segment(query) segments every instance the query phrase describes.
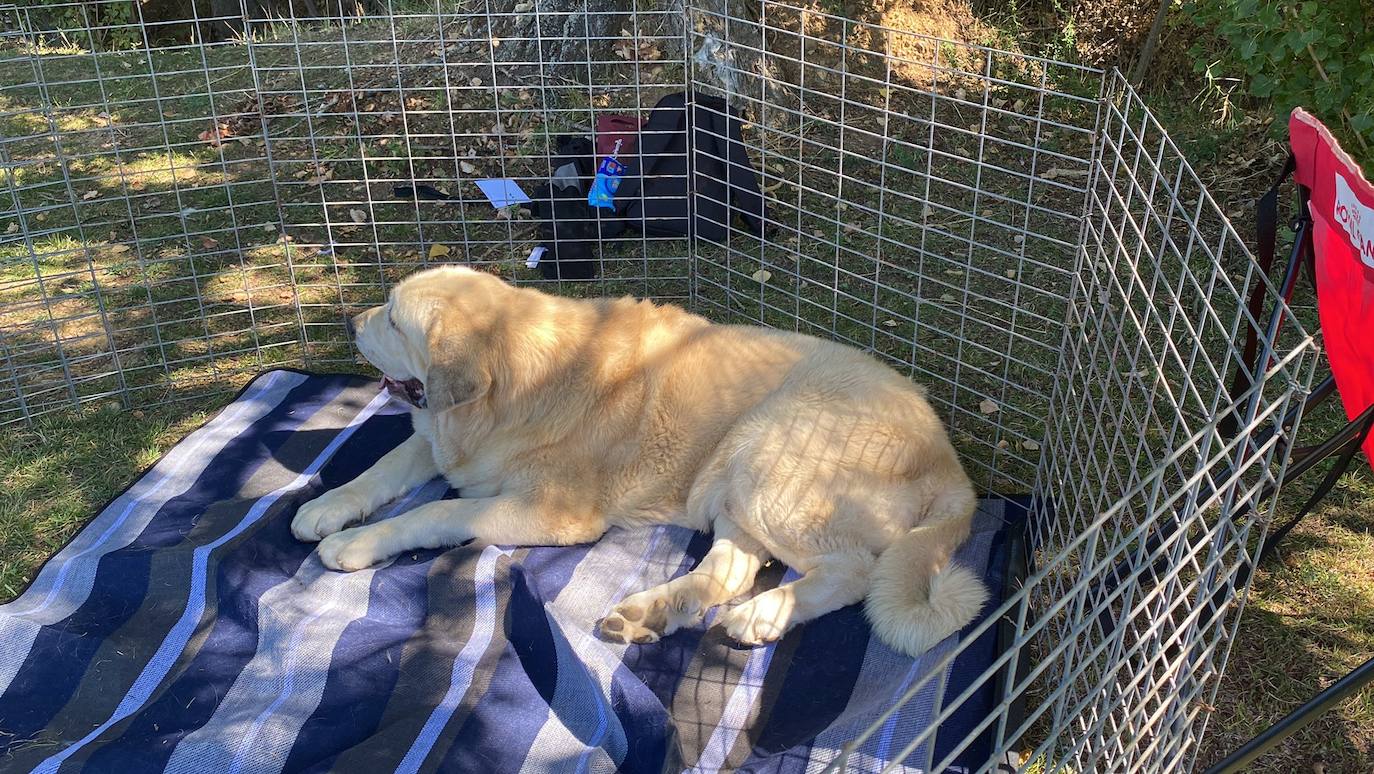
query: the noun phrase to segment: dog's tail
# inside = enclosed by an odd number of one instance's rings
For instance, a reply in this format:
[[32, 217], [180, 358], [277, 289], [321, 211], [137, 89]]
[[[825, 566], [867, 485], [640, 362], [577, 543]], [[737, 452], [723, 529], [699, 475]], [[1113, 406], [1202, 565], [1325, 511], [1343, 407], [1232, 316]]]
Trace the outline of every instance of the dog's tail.
[[865, 607], [868, 619], [879, 638], [891, 647], [910, 656], [917, 656], [971, 622], [988, 599], [988, 592], [978, 577], [967, 568], [949, 563], [950, 554], [968, 534], [975, 502], [972, 490], [961, 487], [935, 496], [925, 518], [918, 526], [895, 540], [881, 553], [872, 572]]

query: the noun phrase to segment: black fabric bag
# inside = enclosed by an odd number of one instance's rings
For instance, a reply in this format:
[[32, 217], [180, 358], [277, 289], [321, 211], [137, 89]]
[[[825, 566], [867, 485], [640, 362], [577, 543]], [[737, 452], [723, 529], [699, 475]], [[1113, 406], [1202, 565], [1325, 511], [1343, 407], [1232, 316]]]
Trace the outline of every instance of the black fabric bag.
[[547, 279], [590, 279], [597, 275], [597, 243], [602, 234], [601, 215], [587, 203], [587, 195], [595, 169], [595, 149], [592, 141], [585, 138], [563, 135], [556, 140], [557, 155], [552, 162], [549, 179], [533, 193], [529, 209], [541, 221], [539, 228], [540, 243], [546, 250], [538, 265], [539, 272]]
[[623, 229], [634, 229], [651, 236], [692, 236], [717, 241], [723, 240], [737, 216], [751, 233], [763, 235], [766, 218], [763, 198], [741, 134], [741, 121], [721, 98], [692, 94], [693, 109], [689, 127], [686, 92], [661, 98], [641, 130], [637, 153], [620, 160], [627, 164], [626, 176], [615, 195]]

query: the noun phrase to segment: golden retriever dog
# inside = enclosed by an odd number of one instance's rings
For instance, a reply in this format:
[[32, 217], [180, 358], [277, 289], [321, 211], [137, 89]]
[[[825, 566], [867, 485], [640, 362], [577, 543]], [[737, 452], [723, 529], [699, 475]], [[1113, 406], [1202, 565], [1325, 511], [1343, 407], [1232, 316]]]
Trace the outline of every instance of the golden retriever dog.
[[[553, 296], [465, 268], [447, 267], [417, 272], [396, 287], [385, 305], [367, 310], [349, 321], [360, 354], [384, 373], [383, 386], [412, 404], [414, 434], [358, 478], [300, 507], [291, 527], [298, 539], [317, 542], [323, 564], [351, 572], [412, 549], [450, 547], [473, 540], [497, 545], [566, 545], [594, 541], [611, 526], [675, 524], [715, 533], [712, 548], [691, 573], [625, 598], [599, 622], [603, 638], [644, 644], [701, 621], [708, 611], [750, 592], [760, 565], [776, 557], [802, 576], [721, 612], [716, 621], [734, 640], [751, 645], [777, 640], [791, 627], [863, 599], [876, 635], [896, 650], [917, 655], [971, 621], [987, 598], [975, 574], [950, 562], [951, 553], [968, 535], [976, 501], [972, 487], [934, 410], [910, 381], [858, 350], [805, 335], [757, 327], [713, 324], [682, 309], [629, 298], [584, 300]], [[439, 474], [463, 496], [426, 504], [382, 522], [349, 528], [382, 505]]]

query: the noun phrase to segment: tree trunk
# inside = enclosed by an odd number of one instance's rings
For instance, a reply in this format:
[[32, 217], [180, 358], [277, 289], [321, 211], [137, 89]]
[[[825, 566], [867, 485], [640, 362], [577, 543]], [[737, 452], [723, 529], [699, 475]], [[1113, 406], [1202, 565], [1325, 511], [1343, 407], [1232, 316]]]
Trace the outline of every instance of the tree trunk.
[[1148, 34], [1130, 79], [1132, 85], [1139, 87], [1143, 80], [1154, 57], [1163, 28], [1167, 13], [1172, 4], [1172, 0], [1161, 0]]

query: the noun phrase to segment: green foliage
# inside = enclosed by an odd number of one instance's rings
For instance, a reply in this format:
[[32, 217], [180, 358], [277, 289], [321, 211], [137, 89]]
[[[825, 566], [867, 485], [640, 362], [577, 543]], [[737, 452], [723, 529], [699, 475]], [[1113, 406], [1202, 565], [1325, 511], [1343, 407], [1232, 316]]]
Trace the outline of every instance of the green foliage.
[[1194, 21], [1203, 29], [1213, 30], [1224, 41], [1219, 62], [1216, 52], [1198, 43], [1193, 49], [1197, 72], [1213, 76], [1218, 71], [1242, 78], [1252, 96], [1271, 101], [1282, 118], [1296, 106], [1305, 107], [1343, 137], [1347, 150], [1374, 161], [1374, 134], [1374, 4], [1364, 0], [1189, 0], [1186, 5]]
[[123, 2], [86, 2], [74, 3], [69, 0], [36, 0], [28, 5], [32, 22], [49, 44], [70, 46], [85, 51], [110, 51], [138, 47], [143, 41], [138, 25], [139, 19], [134, 0]]

